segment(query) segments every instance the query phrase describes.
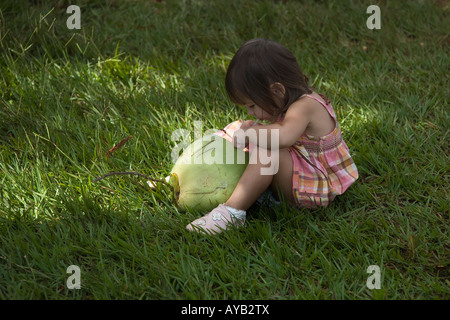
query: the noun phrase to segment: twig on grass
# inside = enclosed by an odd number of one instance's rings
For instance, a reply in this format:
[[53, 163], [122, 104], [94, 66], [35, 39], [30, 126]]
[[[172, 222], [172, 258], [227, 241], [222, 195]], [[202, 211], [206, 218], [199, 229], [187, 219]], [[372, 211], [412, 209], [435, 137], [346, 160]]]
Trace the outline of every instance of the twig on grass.
[[92, 181], [95, 182], [96, 182], [105, 178], [109, 176], [116, 175], [128, 175], [126, 174], [133, 175], [137, 175], [145, 178], [154, 182], [157, 182], [162, 183], [168, 186], [170, 186], [171, 185], [167, 182], [163, 180], [155, 179], [141, 173], [135, 172], [111, 172], [99, 177]]
[[128, 140], [132, 138], [134, 136], [128, 136], [122, 140], [116, 145], [107, 152], [106, 155], [108, 158], [111, 157], [114, 152], [125, 144]]

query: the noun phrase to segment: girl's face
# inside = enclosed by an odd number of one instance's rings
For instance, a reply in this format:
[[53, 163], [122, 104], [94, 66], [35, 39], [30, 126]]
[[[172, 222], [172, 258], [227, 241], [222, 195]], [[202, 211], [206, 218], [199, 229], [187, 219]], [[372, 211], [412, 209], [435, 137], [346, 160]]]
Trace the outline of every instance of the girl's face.
[[270, 121], [273, 117], [273, 116], [258, 106], [252, 101], [248, 99], [246, 99], [244, 105], [247, 110], [248, 114], [260, 120], [268, 120]]

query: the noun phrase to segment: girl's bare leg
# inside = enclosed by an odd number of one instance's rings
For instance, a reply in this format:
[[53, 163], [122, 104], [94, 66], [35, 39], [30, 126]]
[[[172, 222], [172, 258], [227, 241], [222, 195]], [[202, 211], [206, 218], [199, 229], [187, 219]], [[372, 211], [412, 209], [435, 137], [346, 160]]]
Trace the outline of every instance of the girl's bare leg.
[[[291, 155], [287, 149], [279, 150], [279, 159], [271, 159], [271, 161], [278, 161], [278, 171], [271, 175], [265, 175], [261, 174], [261, 169], [270, 167], [272, 163], [266, 164], [262, 164], [259, 156], [261, 152], [253, 152], [251, 156], [251, 160], [249, 164], [240, 179], [234, 191], [231, 196], [225, 204], [227, 206], [242, 210], [247, 210], [269, 186], [274, 192], [280, 192], [284, 196], [286, 200], [292, 203], [294, 202], [292, 191], [292, 175], [293, 167]], [[267, 150], [269, 158], [271, 155], [269, 150]]]
[[[274, 155], [273, 160], [268, 153], [268, 157], [273, 161], [277, 161], [278, 166], [273, 163], [269, 163], [265, 165], [258, 159], [260, 152], [253, 152], [250, 157], [250, 162], [237, 185], [231, 196], [225, 204], [221, 204], [210, 212], [204, 216], [195, 220], [185, 227], [191, 231], [196, 231], [214, 234], [219, 233], [226, 229], [231, 225], [240, 226], [244, 225], [246, 211], [270, 185], [273, 190], [279, 191], [286, 200], [293, 202], [292, 187], [292, 159], [288, 150], [284, 149], [279, 151], [278, 158]], [[266, 172], [273, 165], [275, 170], [278, 167], [277, 172]], [[266, 171], [261, 172], [261, 169], [266, 169]]]

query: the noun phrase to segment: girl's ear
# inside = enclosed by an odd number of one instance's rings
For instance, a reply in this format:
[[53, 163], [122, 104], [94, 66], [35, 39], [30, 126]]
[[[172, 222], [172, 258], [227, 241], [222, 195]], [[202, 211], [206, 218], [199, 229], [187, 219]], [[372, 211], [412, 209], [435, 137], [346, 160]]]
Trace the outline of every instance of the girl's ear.
[[280, 99], [284, 99], [284, 98], [286, 91], [285, 87], [280, 83], [278, 82], [276, 82], [272, 84], [271, 83], [270, 88], [271, 94], [276, 97]]

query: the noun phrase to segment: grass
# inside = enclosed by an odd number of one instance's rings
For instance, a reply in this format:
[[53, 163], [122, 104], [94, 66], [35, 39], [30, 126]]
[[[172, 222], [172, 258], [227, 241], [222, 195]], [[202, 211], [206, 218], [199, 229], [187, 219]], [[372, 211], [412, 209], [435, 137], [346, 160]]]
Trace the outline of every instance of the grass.
[[[79, 0], [82, 30], [67, 30], [66, 1], [4, 1], [0, 4], [0, 299], [446, 299], [450, 299], [449, 178], [449, 18], [449, 7], [442, 1], [380, 1], [382, 30], [368, 30], [366, 9], [373, 1], [95, 1]], [[361, 178], [327, 208], [311, 211], [281, 206], [277, 208], [251, 207], [247, 227], [210, 238], [189, 233], [183, 228], [202, 212], [179, 213], [170, 200], [170, 190], [164, 187], [152, 192], [141, 177], [112, 177], [93, 184], [94, 178], [111, 171], [135, 171], [163, 179], [171, 170], [171, 133], [178, 128], [193, 130], [194, 121], [202, 120], [204, 129], [221, 127], [247, 115], [228, 100], [224, 87], [225, 70], [234, 52], [246, 40], [256, 37], [274, 38], [292, 50], [316, 89], [331, 99]], [[66, 268], [76, 264], [81, 270], [81, 290], [68, 290]], [[371, 290], [366, 287], [368, 265], [381, 267], [381, 290]], [[108, 158], [108, 150], [130, 135], [131, 139]]]

